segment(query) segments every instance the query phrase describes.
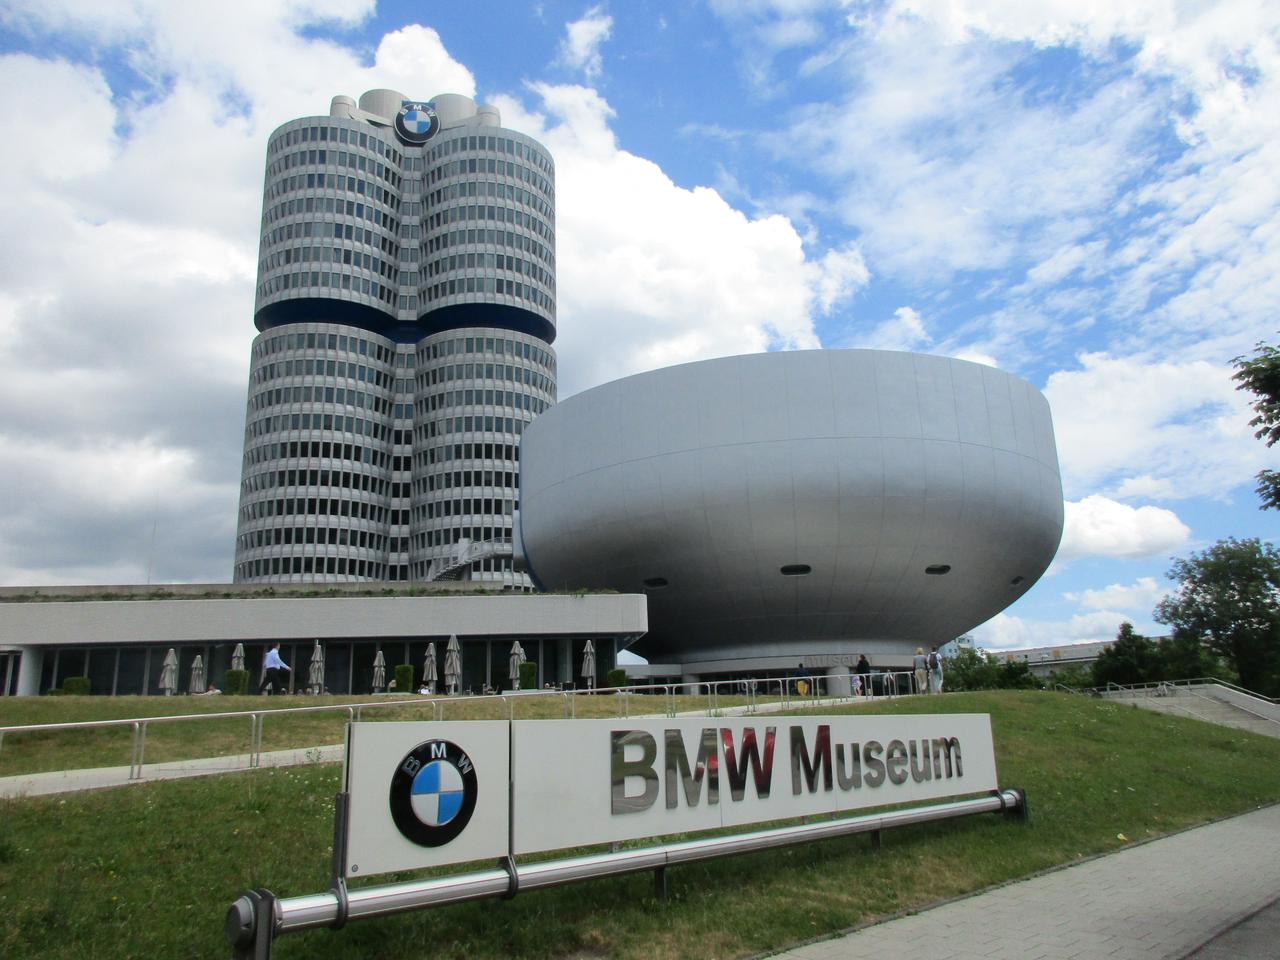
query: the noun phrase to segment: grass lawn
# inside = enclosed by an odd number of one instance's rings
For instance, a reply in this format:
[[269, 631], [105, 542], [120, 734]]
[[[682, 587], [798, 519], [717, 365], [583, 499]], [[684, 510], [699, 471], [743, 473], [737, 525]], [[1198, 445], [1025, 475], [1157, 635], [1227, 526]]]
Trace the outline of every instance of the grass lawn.
[[[426, 698], [373, 696], [260, 697], [254, 696], [106, 697], [0, 698], [0, 726], [247, 711], [270, 711], [334, 704], [373, 703], [385, 704], [362, 715], [365, 720], [407, 720], [432, 719], [432, 707]], [[132, 729], [124, 726], [111, 728], [4, 734], [0, 746], [0, 776], [62, 770], [129, 765], [132, 751]], [[250, 717], [148, 724], [144, 758], [147, 763], [233, 755], [249, 752]], [[340, 743], [343, 739], [347, 713], [341, 710], [321, 713], [288, 713], [264, 719], [262, 750], [267, 751]], [[456, 697], [442, 699], [444, 719], [501, 719], [513, 712], [517, 719], [569, 717], [570, 705], [564, 696], [512, 696], [507, 703], [491, 698]], [[578, 694], [572, 708], [578, 717], [603, 717], [665, 713], [669, 701], [663, 696], [632, 694], [627, 696]], [[707, 708], [707, 697], [682, 696], [674, 698], [676, 712]], [[720, 696], [721, 707], [744, 704], [742, 697]], [[404, 706], [385, 706], [389, 699]]]
[[[668, 904], [655, 904], [649, 874], [607, 880], [353, 924], [342, 932], [316, 931], [283, 937], [274, 948], [278, 958], [417, 960], [427, 955], [450, 958], [731, 958], [767, 951], [1202, 822], [1280, 800], [1280, 741], [1085, 697], [1032, 692], [996, 692], [901, 700], [858, 707], [878, 712], [989, 712], [992, 716], [1002, 786], [1023, 786], [1029, 794], [1033, 822], [1026, 826], [991, 815], [889, 831], [878, 855], [864, 836], [670, 869]], [[227, 906], [244, 888], [264, 886], [285, 897], [325, 890], [337, 765], [314, 765], [4, 803], [0, 808], [0, 956], [31, 958], [226, 958], [221, 922]]]

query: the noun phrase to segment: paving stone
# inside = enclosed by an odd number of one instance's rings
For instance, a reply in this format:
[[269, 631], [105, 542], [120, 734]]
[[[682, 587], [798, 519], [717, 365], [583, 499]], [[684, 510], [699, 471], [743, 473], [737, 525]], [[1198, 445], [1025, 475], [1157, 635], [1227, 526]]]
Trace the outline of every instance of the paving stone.
[[1097, 958], [1181, 960], [1274, 960], [1280, 955], [1280, 865], [1272, 838], [1280, 836], [1279, 805], [1119, 851], [1113, 854], [859, 931], [838, 939], [787, 952], [787, 960], [853, 960], [865, 957], [908, 956], [915, 960], [1083, 960]]

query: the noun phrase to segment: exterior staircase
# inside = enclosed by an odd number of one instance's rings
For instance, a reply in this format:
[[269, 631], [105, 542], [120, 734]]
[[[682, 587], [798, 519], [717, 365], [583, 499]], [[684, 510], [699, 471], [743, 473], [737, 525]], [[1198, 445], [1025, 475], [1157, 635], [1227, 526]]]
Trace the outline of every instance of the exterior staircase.
[[430, 569], [427, 576], [428, 581], [460, 581], [471, 565], [475, 562], [493, 557], [509, 557], [513, 555], [513, 547], [511, 538], [496, 538], [492, 540], [474, 542], [464, 539], [457, 544], [457, 551], [451, 556], [439, 562]]
[[1109, 699], [1132, 702], [1145, 709], [1182, 716], [1274, 737], [1280, 738], [1280, 706], [1274, 699], [1264, 697], [1219, 681], [1205, 679], [1130, 686], [1109, 684], [1107, 690], [1098, 692]]

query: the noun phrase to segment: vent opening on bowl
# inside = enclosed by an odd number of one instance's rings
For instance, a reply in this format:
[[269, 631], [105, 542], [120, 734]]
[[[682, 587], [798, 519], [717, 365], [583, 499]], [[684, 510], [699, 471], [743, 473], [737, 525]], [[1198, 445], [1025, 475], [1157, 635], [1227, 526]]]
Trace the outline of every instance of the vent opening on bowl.
[[660, 589], [668, 586], [669, 582], [666, 578], [660, 577], [651, 577], [643, 580], [643, 586], [647, 589]]
[[925, 567], [925, 573], [929, 575], [943, 575], [948, 573], [951, 569], [951, 565], [947, 564], [936, 564]]
[[1010, 580], [1011, 585], [1018, 585], [1023, 582], [1025, 578], [1021, 575], [1013, 577], [1011, 581]]
[[811, 566], [807, 564], [790, 564], [780, 567], [780, 573], [785, 576], [800, 576], [809, 574], [812, 570]]

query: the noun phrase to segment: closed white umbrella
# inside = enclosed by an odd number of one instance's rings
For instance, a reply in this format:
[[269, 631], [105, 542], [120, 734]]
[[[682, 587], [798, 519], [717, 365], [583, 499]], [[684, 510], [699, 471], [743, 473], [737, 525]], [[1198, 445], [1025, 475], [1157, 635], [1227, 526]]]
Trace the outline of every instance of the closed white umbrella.
[[189, 686], [189, 693], [194, 694], [203, 694], [206, 690], [206, 672], [202, 657], [201, 655], [197, 654], [192, 663]]
[[423, 682], [427, 687], [429, 691], [434, 692], [434, 688], [437, 682], [437, 669], [435, 644], [432, 642], [428, 644], [423, 667]]
[[445, 664], [444, 670], [446, 686], [449, 693], [456, 693], [460, 685], [461, 675], [461, 665], [460, 648], [456, 635], [451, 635], [446, 649]]
[[325, 668], [324, 652], [317, 637], [314, 646], [309, 668], [308, 684], [314, 694], [319, 694], [324, 690]]
[[174, 694], [177, 688], [177, 677], [178, 659], [174, 649], [170, 647], [163, 661], [162, 669], [159, 680], [159, 687], [164, 691], [166, 696]]
[[594, 688], [596, 669], [596, 658], [593, 640], [588, 640], [585, 645], [581, 670], [581, 674], [586, 682], [586, 686], [589, 690]]
[[511, 689], [517, 691], [520, 689], [520, 665], [527, 659], [520, 642], [514, 642], [509, 655], [509, 678], [511, 685]]
[[241, 671], [245, 669], [245, 653], [243, 643], [237, 643], [233, 651], [231, 659], [231, 669]]
[[373, 667], [373, 679], [372, 686], [375, 693], [386, 686], [386, 667], [384, 655], [379, 647], [376, 654]]

